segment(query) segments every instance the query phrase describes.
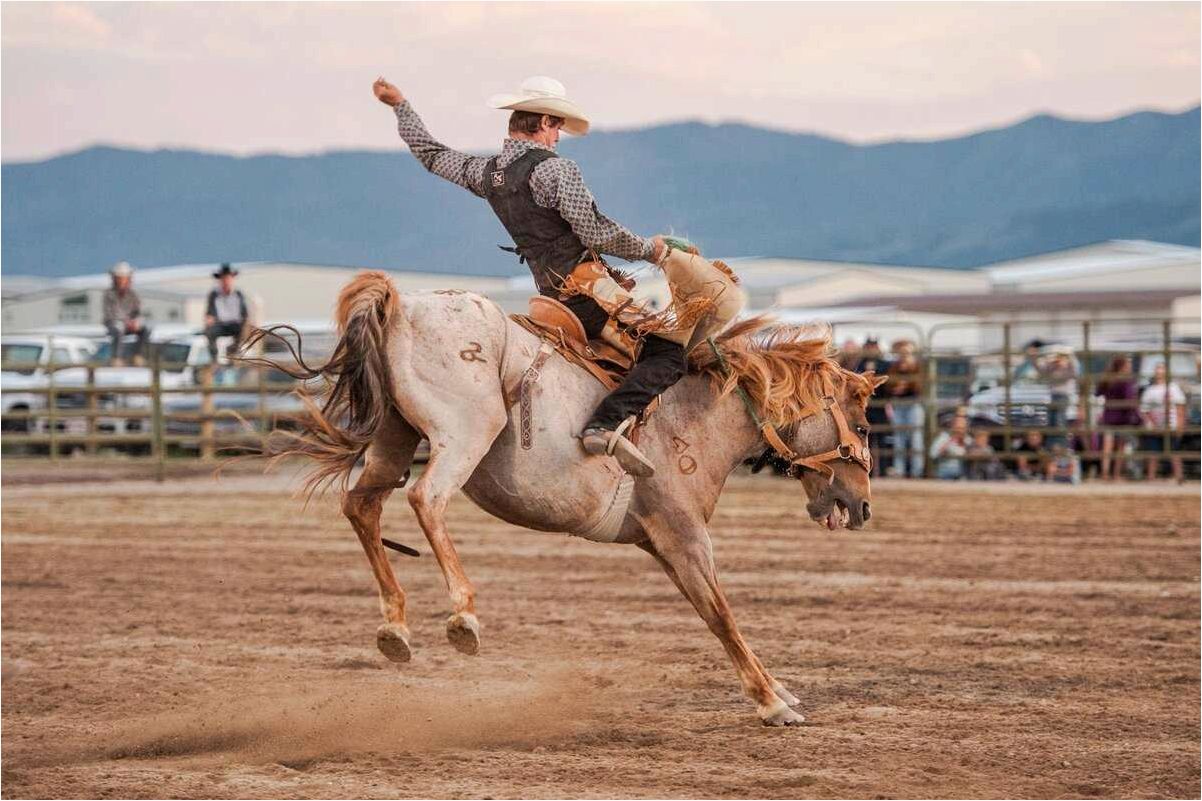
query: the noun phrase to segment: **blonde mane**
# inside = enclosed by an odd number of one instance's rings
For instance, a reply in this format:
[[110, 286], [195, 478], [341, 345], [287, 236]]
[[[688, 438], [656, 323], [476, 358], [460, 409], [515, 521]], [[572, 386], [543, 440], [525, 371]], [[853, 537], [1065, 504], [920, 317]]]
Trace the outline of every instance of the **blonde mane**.
[[731, 371], [726, 376], [711, 348], [706, 343], [697, 347], [691, 352], [690, 367], [693, 372], [709, 375], [723, 397], [742, 385], [763, 420], [779, 427], [796, 422], [821, 406], [823, 379], [829, 379], [837, 392], [848, 387], [856, 401], [866, 403], [875, 386], [870, 379], [842, 368], [835, 362], [831, 331], [828, 326], [780, 325], [768, 316], [758, 316], [737, 323], [715, 339]]

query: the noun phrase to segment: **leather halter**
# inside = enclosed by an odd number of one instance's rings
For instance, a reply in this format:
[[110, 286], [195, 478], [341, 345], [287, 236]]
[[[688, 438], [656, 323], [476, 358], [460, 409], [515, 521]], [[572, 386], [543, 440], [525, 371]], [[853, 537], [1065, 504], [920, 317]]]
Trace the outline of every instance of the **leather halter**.
[[[735, 387], [753, 422], [770, 448], [791, 467], [798, 467], [824, 473], [833, 484], [835, 474], [831, 463], [838, 461], [854, 462], [871, 474], [871, 452], [866, 442], [854, 434], [849, 425], [841, 407], [836, 401], [834, 387], [829, 377], [823, 375], [822, 411], [829, 412], [835, 423], [840, 440], [834, 449], [810, 456], [801, 456], [788, 446], [772, 424], [761, 420], [749, 396], [740, 383], [736, 383]], [[706, 339], [722, 370], [724, 378], [730, 378], [731, 372], [728, 363], [712, 336]], [[810, 409], [805, 416], [809, 416], [817, 411]]]

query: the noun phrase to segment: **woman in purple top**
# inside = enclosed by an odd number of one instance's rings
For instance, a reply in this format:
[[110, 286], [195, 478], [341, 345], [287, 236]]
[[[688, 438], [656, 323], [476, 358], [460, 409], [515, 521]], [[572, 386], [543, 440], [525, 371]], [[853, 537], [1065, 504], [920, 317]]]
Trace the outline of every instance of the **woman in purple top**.
[[[1122, 465], [1126, 458], [1122, 455], [1131, 439], [1131, 434], [1104, 429], [1115, 426], [1139, 426], [1141, 422], [1138, 407], [1138, 384], [1132, 372], [1131, 360], [1126, 356], [1115, 356], [1098, 385], [1098, 391], [1104, 398], [1104, 406], [1101, 421], [1103, 428], [1101, 475], [1104, 480], [1122, 478]], [[1113, 459], [1111, 454], [1117, 454]]]

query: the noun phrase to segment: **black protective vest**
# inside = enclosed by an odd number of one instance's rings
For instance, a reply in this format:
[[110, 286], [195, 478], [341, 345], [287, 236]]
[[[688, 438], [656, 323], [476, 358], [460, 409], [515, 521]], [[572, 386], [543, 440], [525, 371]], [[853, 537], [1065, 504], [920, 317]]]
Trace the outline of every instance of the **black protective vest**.
[[544, 160], [557, 157], [554, 152], [533, 147], [502, 170], [497, 168], [497, 157], [493, 157], [486, 165], [484, 179], [485, 197], [516, 245], [516, 251], [532, 272], [537, 288], [541, 294], [556, 297], [563, 279], [573, 270], [587, 250], [557, 210], [540, 207], [534, 200], [529, 181], [534, 168]]

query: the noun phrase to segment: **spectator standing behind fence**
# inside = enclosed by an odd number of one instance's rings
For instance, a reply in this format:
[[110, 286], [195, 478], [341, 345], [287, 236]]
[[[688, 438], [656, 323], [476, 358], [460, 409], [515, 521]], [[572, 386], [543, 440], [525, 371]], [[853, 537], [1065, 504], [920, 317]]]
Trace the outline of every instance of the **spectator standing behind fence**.
[[[1102, 380], [1098, 383], [1097, 392], [1105, 399], [1101, 420], [1102, 427], [1138, 427], [1142, 422], [1139, 411], [1139, 395], [1137, 382], [1133, 373], [1131, 361], [1127, 356], [1117, 356], [1112, 359]], [[1105, 430], [1102, 436], [1101, 474], [1102, 480], [1115, 480], [1122, 478], [1126, 447], [1132, 438], [1130, 434]]]
[[905, 476], [909, 467], [908, 477], [915, 478], [922, 476], [924, 450], [923, 427], [922, 386], [923, 370], [916, 354], [916, 346], [909, 340], [898, 340], [892, 347], [897, 359], [887, 368], [888, 381], [885, 388], [892, 412], [893, 438], [893, 451], [892, 470], [895, 475]]
[[853, 338], [848, 338], [843, 344], [838, 355], [837, 361], [842, 368], [854, 371], [858, 365], [861, 357], [861, 349], [858, 343]]
[[[886, 425], [891, 422], [890, 409], [879, 399], [870, 399], [866, 414], [867, 421], [870, 425], [869, 444], [872, 455], [873, 475], [879, 475], [881, 468], [879, 452], [884, 434], [873, 428]], [[874, 372], [880, 375], [887, 375], [890, 363], [887, 362], [876, 338], [868, 337], [860, 351], [860, 358], [854, 370], [859, 373]]]
[[126, 262], [118, 262], [110, 271], [112, 285], [103, 295], [103, 322], [111, 343], [111, 363], [116, 366], [122, 365], [121, 344], [125, 335], [134, 334], [137, 338], [137, 345], [132, 358], [135, 365], [144, 364], [150, 330], [143, 317], [138, 295], [132, 287], [133, 268]]
[[[1048, 427], [1056, 429], [1066, 429], [1068, 404], [1075, 402], [1077, 391], [1078, 368], [1071, 347], [1059, 345], [1041, 362], [1039, 369], [1040, 377], [1048, 387], [1050, 395], [1048, 411]], [[1066, 435], [1058, 432], [1053, 435], [1057, 441], [1065, 441]]]
[[1024, 382], [1036, 382], [1040, 380], [1040, 353], [1046, 343], [1039, 339], [1032, 339], [1024, 347], [1024, 359], [1013, 369], [1012, 381], [1019, 383]]
[[249, 316], [247, 304], [242, 292], [234, 288], [234, 279], [239, 273], [226, 263], [212, 276], [219, 281], [219, 286], [209, 293], [206, 306], [204, 334], [208, 341], [208, 346], [212, 362], [217, 363], [217, 338], [230, 335], [234, 340], [231, 350], [235, 350], [242, 338], [243, 332]]
[[[1177, 385], [1168, 383], [1165, 365], [1161, 362], [1155, 368], [1152, 382], [1143, 391], [1140, 398], [1139, 410], [1145, 427], [1151, 430], [1140, 439], [1140, 451], [1161, 451], [1164, 447], [1164, 431], [1166, 427], [1173, 433], [1169, 438], [1169, 448], [1176, 452], [1180, 447], [1180, 434], [1185, 418], [1185, 395]], [[1180, 482], [1183, 478], [1183, 465], [1180, 456], [1174, 454], [1170, 459], [1173, 478]], [[1146, 478], [1156, 479], [1160, 457], [1148, 457], [1146, 465]]]
[[962, 479], [965, 475], [964, 458], [967, 454], [969, 445], [967, 419], [959, 416], [953, 419], [950, 429], [940, 432], [932, 444], [930, 454], [935, 463], [935, 474], [937, 478], [951, 480]]

